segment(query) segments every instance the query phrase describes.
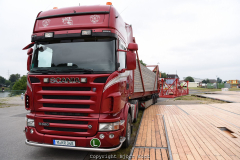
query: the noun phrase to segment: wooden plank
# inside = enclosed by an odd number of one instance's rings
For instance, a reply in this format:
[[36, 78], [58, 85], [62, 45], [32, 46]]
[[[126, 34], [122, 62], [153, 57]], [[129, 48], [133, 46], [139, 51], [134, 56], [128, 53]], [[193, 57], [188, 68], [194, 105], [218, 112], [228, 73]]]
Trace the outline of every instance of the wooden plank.
[[156, 160], [162, 160], [162, 154], [160, 149], [156, 149], [155, 152], [156, 150]]
[[155, 149], [151, 148], [153, 149], [150, 149], [150, 160], [156, 160], [156, 153]]
[[139, 149], [140, 148], [134, 148], [133, 155], [131, 159], [132, 160], [137, 160], [138, 159]]
[[150, 149], [149, 148], [145, 148], [144, 156], [144, 160], [150, 160]]
[[168, 157], [166, 149], [161, 149], [162, 157], [163, 160], [168, 160]]
[[152, 114], [151, 129], [151, 145], [152, 147], [156, 147], [156, 141], [157, 143], [156, 136], [156, 132], [155, 123], [157, 115], [156, 117], [155, 107], [157, 106], [153, 105], [155, 106], [150, 106], [152, 107], [151, 110]]
[[144, 154], [145, 149], [144, 148], [140, 148], [139, 155], [138, 156], [138, 160], [143, 160]]
[[152, 135], [151, 137], [152, 127], [151, 129], [152, 124], [151, 126], [152, 120], [152, 115], [151, 108], [146, 109], [148, 110], [147, 125], [146, 123], [147, 127], [147, 131], [146, 140], [146, 145], [147, 147], [151, 147], [151, 141]]
[[173, 135], [172, 131], [170, 127], [171, 123], [170, 125], [168, 117], [167, 115], [169, 114], [165, 111], [167, 110], [166, 106], [163, 106], [162, 110], [164, 111], [162, 111], [164, 114], [165, 117], [166, 115], [165, 120], [167, 130], [166, 131], [168, 132], [168, 136], [171, 149], [172, 153], [173, 159], [176, 160], [180, 159], [177, 150], [173, 136]]

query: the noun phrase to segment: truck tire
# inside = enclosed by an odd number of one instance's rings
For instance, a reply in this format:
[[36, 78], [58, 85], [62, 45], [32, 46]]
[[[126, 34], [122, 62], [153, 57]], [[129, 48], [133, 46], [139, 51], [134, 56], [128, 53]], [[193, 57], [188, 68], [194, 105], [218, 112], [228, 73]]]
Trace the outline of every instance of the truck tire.
[[155, 104], [155, 95], [152, 95], [152, 104]]
[[139, 109], [139, 101], [137, 99], [134, 104], [136, 105], [136, 116], [133, 121], [134, 123], [137, 122], [138, 115]]
[[155, 103], [159, 103], [158, 102], [159, 95], [157, 93], [156, 95], [155, 99], [156, 97]]
[[130, 113], [128, 113], [127, 121], [126, 130], [126, 137], [125, 135], [126, 140], [124, 142], [122, 146], [124, 148], [128, 148], [128, 147], [130, 144], [131, 139], [131, 135], [132, 131], [131, 133], [132, 128], [131, 130], [132, 121]]

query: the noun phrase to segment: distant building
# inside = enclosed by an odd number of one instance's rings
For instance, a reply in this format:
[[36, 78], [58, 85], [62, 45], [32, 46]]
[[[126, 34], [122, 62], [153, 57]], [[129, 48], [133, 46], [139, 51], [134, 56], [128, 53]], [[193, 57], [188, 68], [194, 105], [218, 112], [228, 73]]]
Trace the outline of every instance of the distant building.
[[188, 85], [188, 87], [198, 87], [200, 82], [189, 82]]
[[[204, 79], [192, 77], [194, 80], [194, 82], [202, 82]], [[183, 77], [184, 81], [187, 77]]]
[[210, 83], [216, 83], [218, 81], [214, 79], [209, 79]]
[[167, 74], [167, 78], [171, 78], [170, 79], [166, 79], [166, 84], [173, 84], [173, 82], [177, 79], [179, 79], [179, 76], [176, 74]]
[[167, 78], [174, 78], [175, 79], [180, 77], [176, 74], [167, 74]]
[[239, 84], [239, 80], [230, 80], [226, 82], [229, 83], [231, 86], [231, 88], [238, 88]]

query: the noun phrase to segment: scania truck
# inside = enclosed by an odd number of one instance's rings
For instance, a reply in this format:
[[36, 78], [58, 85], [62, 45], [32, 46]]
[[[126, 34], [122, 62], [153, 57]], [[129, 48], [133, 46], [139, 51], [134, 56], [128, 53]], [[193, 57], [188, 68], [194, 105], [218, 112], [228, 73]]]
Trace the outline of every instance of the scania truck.
[[66, 149], [105, 152], [115, 151], [122, 147], [128, 147], [130, 143], [133, 122], [136, 122], [139, 108], [145, 108], [156, 102], [158, 95], [158, 80], [159, 74], [157, 64], [152, 71], [140, 63], [138, 55], [138, 46], [132, 32], [132, 26], [124, 22], [120, 15], [110, 2], [106, 5], [82, 6], [54, 9], [38, 13], [34, 26], [30, 44], [23, 48], [28, 50], [27, 68], [28, 72], [27, 81], [27, 90], [25, 94], [25, 108], [30, 111], [26, 116], [26, 126], [24, 130], [26, 137], [25, 143], [31, 146], [35, 146]]

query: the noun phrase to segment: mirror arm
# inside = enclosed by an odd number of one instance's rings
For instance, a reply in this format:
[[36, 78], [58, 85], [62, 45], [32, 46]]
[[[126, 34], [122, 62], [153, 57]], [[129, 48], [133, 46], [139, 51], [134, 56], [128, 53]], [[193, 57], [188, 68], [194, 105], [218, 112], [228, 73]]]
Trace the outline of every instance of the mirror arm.
[[119, 49], [116, 51], [125, 52], [129, 52], [127, 50], [123, 50]]

